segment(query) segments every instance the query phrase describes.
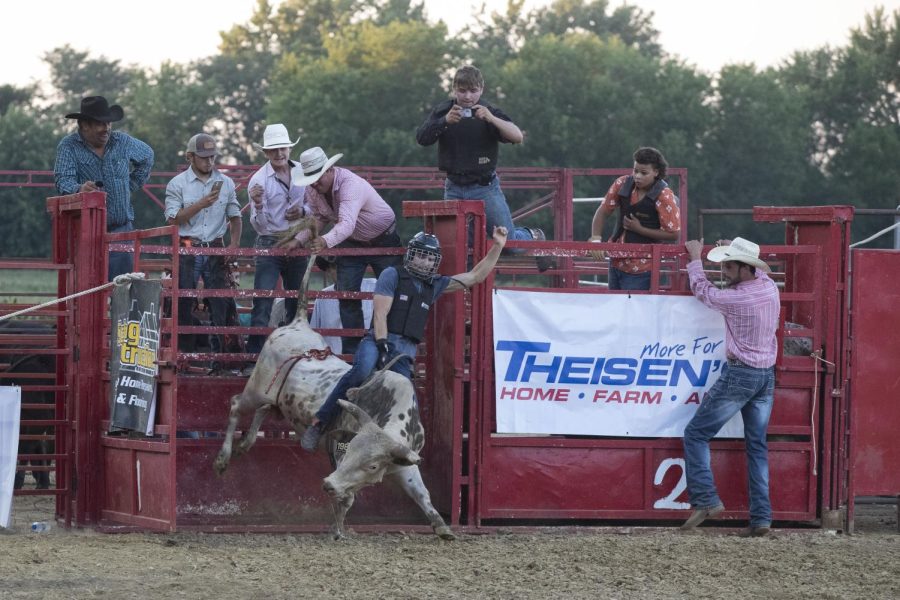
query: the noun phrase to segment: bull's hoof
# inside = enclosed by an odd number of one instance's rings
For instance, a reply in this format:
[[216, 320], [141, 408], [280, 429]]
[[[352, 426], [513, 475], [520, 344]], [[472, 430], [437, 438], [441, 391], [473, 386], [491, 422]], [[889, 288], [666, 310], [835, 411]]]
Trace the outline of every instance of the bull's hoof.
[[438, 527], [434, 528], [434, 533], [439, 536], [443, 540], [448, 541], [452, 541], [456, 539], [456, 537], [447, 525]]
[[345, 539], [345, 535], [343, 531], [332, 528], [331, 531], [331, 535], [333, 540], [335, 541], [339, 541]]
[[215, 460], [213, 466], [214, 470], [218, 476], [222, 476], [227, 469], [229, 462], [228, 458], [222, 453], [220, 453]]

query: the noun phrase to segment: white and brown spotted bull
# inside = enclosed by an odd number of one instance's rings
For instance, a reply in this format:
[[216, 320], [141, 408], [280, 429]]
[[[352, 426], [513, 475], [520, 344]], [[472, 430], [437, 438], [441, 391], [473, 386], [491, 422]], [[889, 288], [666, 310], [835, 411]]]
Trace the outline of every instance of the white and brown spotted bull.
[[[424, 444], [424, 432], [414, 398], [413, 385], [405, 376], [384, 369], [375, 374], [361, 386], [347, 391], [350, 402], [340, 401], [343, 410], [334, 428], [355, 433], [342, 456], [337, 458], [336, 470], [324, 479], [323, 489], [330, 495], [335, 513], [334, 539], [344, 536], [344, 521], [359, 489], [381, 481], [386, 476], [395, 480], [425, 513], [435, 533], [444, 539], [453, 539], [454, 535], [433, 506], [418, 468], [421, 458], [419, 454]], [[233, 437], [240, 415], [254, 414], [251, 426], [243, 434], [234, 452], [236, 457], [248, 451], [256, 441], [258, 429], [266, 416], [279, 414], [290, 422], [299, 435], [313, 421], [314, 415], [343, 374], [351, 367], [328, 352], [325, 340], [307, 323], [305, 291], [301, 291], [297, 316], [291, 324], [277, 329], [270, 335], [260, 353], [255, 368], [242, 393], [232, 397], [228, 427], [223, 445], [214, 463], [215, 471], [221, 475], [226, 469], [232, 456]], [[309, 268], [301, 288], [306, 290]]]

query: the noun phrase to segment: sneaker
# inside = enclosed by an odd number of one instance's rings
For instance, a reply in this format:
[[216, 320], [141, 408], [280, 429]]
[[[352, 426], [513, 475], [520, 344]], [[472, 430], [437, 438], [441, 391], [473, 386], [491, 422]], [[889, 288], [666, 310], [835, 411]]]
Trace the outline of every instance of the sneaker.
[[314, 452], [317, 448], [322, 434], [323, 426], [321, 422], [320, 422], [308, 427], [302, 436], [300, 442], [302, 448], [309, 452]]
[[737, 533], [738, 537], [746, 538], [753, 537], [767, 537], [770, 533], [770, 527], [766, 526], [752, 527], [752, 526], [744, 529]]
[[[538, 271], [542, 273], [555, 266], [556, 264], [555, 258], [550, 256], [539, 256], [535, 257], [538, 269]], [[546, 236], [543, 230], [539, 228], [525, 228], [531, 234], [533, 241], [546, 241]]]
[[691, 530], [695, 528], [708, 518], [713, 518], [724, 511], [724, 505], [721, 503], [715, 506], [695, 509], [691, 516], [687, 520], [680, 528], [682, 530]]

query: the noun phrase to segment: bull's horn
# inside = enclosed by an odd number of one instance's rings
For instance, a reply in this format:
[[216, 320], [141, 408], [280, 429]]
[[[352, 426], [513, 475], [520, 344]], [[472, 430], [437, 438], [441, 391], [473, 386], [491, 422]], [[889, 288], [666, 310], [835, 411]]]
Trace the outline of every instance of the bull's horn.
[[407, 446], [398, 443], [391, 449], [391, 455], [393, 458], [393, 462], [395, 465], [408, 466], [418, 465], [421, 461], [420, 455]]
[[353, 415], [361, 426], [365, 425], [368, 423], [374, 423], [370, 415], [364, 410], [357, 405], [339, 398], [338, 402], [343, 409]]

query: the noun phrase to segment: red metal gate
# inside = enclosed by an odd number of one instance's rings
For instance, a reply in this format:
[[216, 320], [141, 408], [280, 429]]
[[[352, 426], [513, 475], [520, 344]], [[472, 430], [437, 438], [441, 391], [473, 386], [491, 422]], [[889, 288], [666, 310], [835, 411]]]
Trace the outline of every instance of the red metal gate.
[[[169, 342], [161, 356], [158, 435], [150, 440], [105, 436], [108, 374], [104, 367], [109, 327], [104, 298], [76, 302], [72, 317], [77, 329], [71, 342], [78, 358], [72, 426], [77, 436], [73, 452], [79, 486], [73, 505], [76, 525], [110, 524], [171, 530], [189, 528], [223, 531], [320, 531], [330, 518], [324, 496], [316, 491], [327, 468], [324, 457], [302, 456], [282, 425], [270, 424], [252, 452], [234, 464], [224, 480], [215, 479], [209, 466], [221, 442], [214, 437], [178, 439], [176, 431], [221, 432], [229, 396], [243, 387], [242, 377], [181, 376], [174, 369], [180, 358]], [[680, 501], [681, 439], [654, 439], [502, 437], [494, 433], [490, 282], [468, 294], [444, 297], [433, 312], [424, 370], [423, 418], [428, 432], [424, 474], [435, 503], [454, 525], [476, 526], [503, 520], [511, 523], [534, 519], [613, 519], [670, 520], [684, 517], [659, 500]], [[784, 320], [795, 325], [781, 328], [781, 338], [808, 338], [816, 356], [779, 356], [775, 410], [770, 428], [773, 505], [777, 520], [840, 523], [850, 492], [848, 473], [846, 255], [851, 207], [814, 207], [810, 208], [756, 208], [755, 219], [785, 223], [785, 245], [764, 248], [783, 281]], [[496, 276], [505, 285], [525, 285], [542, 289], [604, 293], [582, 282], [605, 274], [605, 266], [585, 258], [597, 245], [573, 241], [573, 176], [607, 172], [548, 170], [514, 172], [503, 187], [550, 190], [520, 215], [544, 207], [554, 208], [556, 241], [510, 243], [530, 253], [554, 254], [558, 267], [539, 276], [531, 259], [504, 259]], [[103, 232], [102, 197], [88, 194], [51, 200], [58, 261], [74, 256], [77, 290], [105, 280], [105, 259], [91, 241], [134, 240], [136, 253], [164, 251], [141, 245], [146, 237], [172, 236], [171, 228], [112, 235]], [[466, 266], [465, 219], [480, 219], [480, 205], [428, 201], [404, 203], [404, 216], [418, 218], [441, 238], [445, 251], [444, 273], [462, 272]], [[739, 442], [714, 442], [714, 469], [732, 518], [746, 518], [743, 448]], [[390, 490], [376, 487], [362, 495], [352, 515], [358, 524], [391, 522], [406, 527], [423, 522], [416, 508]], [[680, 246], [653, 244], [655, 293], [687, 294]], [[381, 188], [434, 189], [440, 184], [432, 169], [363, 171]], [[164, 336], [178, 332], [172, 319], [162, 320]], [[170, 243], [166, 260], [171, 266], [177, 247]], [[167, 284], [164, 295], [179, 294]]]
[[[775, 406], [769, 428], [770, 478], [775, 520], [810, 521], [842, 515], [841, 490], [846, 488], [844, 429], [844, 300], [848, 227], [853, 214], [850, 207], [818, 207], [809, 209], [756, 208], [756, 220], [786, 222], [786, 245], [763, 248], [784, 286], [782, 294], [783, 315], [795, 326], [787, 330], [783, 322], [779, 337], [809, 338], [817, 356], [779, 356], [776, 368]], [[684, 518], [684, 510], [675, 510], [673, 502], [685, 503], [681, 439], [655, 439], [577, 438], [569, 436], [504, 436], [496, 433], [491, 328], [489, 323], [482, 350], [486, 365], [480, 370], [480, 397], [475, 401], [481, 418], [476, 435], [480, 446], [477, 465], [475, 525], [506, 519], [617, 519], [670, 520]], [[711, 446], [713, 469], [727, 509], [724, 519], [747, 519], [746, 474], [742, 442], [714, 441]], [[684, 267], [681, 247], [654, 245], [654, 283], [661, 294], [688, 294], [682, 278], [670, 277], [668, 287], [659, 285], [662, 270], [675, 275]], [[577, 282], [592, 269], [590, 261], [573, 261], [567, 282]], [[576, 284], [543, 291], [577, 291], [594, 294], [611, 293], [581, 288]], [[578, 249], [584, 255], [585, 245], [560, 243], [560, 249], [572, 256]], [[490, 315], [489, 302], [474, 311]], [[497, 277], [505, 274], [501, 265]]]
[[900, 378], [898, 368], [900, 352], [900, 309], [900, 252], [893, 250], [869, 250], [857, 249], [852, 252], [851, 340], [850, 353], [851, 378], [850, 387], [852, 410], [850, 444], [852, 452], [850, 496], [900, 495], [900, 446], [897, 442], [897, 433], [900, 428]]

